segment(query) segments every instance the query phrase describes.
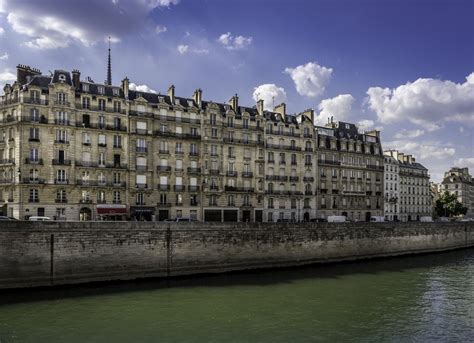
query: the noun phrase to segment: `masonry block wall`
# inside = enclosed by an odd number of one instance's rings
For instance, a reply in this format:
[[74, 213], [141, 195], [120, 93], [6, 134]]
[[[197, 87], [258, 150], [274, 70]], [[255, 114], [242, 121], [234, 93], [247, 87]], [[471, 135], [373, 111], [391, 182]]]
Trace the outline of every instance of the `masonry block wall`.
[[474, 246], [474, 222], [447, 223], [356, 223], [348, 224], [316, 223], [296, 225], [283, 223], [278, 225], [258, 224], [201, 224], [177, 225], [173, 223], [123, 222], [119, 223], [109, 222], [6, 222], [0, 224], [0, 288], [28, 287], [79, 283], [83, 282], [121, 280], [151, 277], [166, 277], [190, 274], [222, 272], [257, 268], [287, 266], [438, 251]]

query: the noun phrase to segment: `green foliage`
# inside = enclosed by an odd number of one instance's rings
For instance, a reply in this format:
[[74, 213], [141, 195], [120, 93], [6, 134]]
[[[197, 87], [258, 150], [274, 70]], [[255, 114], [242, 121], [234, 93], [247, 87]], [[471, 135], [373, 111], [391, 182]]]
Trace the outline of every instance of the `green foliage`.
[[467, 207], [462, 206], [462, 204], [457, 200], [457, 196], [454, 194], [450, 194], [449, 192], [445, 191], [435, 203], [435, 211], [437, 216], [442, 217], [451, 217], [455, 216], [464, 215], [467, 213]]

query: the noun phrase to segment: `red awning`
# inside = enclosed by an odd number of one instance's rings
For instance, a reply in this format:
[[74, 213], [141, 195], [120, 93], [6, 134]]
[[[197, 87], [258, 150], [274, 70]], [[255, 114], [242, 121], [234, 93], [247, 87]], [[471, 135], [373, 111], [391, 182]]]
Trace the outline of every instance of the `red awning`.
[[115, 215], [126, 214], [128, 213], [127, 207], [126, 205], [114, 204], [99, 204], [101, 205], [97, 205], [97, 213], [100, 214], [111, 214]]

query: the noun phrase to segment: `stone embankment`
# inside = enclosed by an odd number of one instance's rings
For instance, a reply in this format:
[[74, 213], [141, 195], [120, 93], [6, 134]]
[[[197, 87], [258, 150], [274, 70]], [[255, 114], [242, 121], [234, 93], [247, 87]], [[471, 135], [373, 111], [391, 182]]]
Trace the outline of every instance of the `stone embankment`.
[[474, 246], [474, 222], [436, 223], [311, 223], [307, 224], [217, 223], [206, 224], [182, 223], [114, 222], [0, 222], [0, 288], [15, 288], [82, 283], [96, 281], [126, 280], [151, 277], [167, 277], [203, 273], [216, 273], [249, 269], [289, 266], [441, 251]]

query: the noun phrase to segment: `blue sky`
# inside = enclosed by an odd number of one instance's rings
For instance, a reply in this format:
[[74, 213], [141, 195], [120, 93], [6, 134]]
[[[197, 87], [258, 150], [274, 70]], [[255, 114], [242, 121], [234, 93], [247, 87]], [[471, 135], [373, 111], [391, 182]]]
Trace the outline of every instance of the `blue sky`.
[[328, 116], [357, 123], [363, 128], [380, 128], [385, 148], [397, 148], [413, 155], [430, 169], [433, 179], [439, 181], [443, 173], [453, 165], [474, 167], [474, 68], [474, 1], [447, 1], [363, 1], [205, 0], [128, 0], [76, 1], [42, 0], [0, 0], [0, 86], [14, 78], [15, 66], [20, 63], [38, 67], [45, 73], [55, 69], [80, 69], [83, 77], [90, 76], [97, 82], [104, 80], [106, 75], [106, 36], [113, 36], [112, 56], [114, 85], [127, 75], [138, 88], [164, 92], [173, 83], [179, 96], [190, 96], [195, 88], [202, 87], [204, 99], [223, 102], [238, 92], [242, 104], [253, 105], [258, 98], [264, 98], [267, 106], [284, 100], [290, 113], [313, 107], [318, 115], [317, 124], [325, 123]]

